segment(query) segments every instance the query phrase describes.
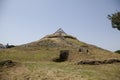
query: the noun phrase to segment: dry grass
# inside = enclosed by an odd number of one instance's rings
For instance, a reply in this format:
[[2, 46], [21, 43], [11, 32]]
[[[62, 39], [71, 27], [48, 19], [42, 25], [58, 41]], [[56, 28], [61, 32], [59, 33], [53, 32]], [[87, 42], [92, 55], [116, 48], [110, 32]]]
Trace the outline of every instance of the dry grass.
[[79, 62], [81, 60], [104, 60], [108, 59], [106, 60], [111, 59], [120, 59], [120, 54], [113, 53], [109, 51], [96, 47], [90, 46], [89, 49], [89, 53], [82, 53], [77, 50], [77, 49], [69, 47], [59, 48], [58, 46], [58, 48], [42, 47], [17, 47], [9, 49], [1, 50], [0, 53], [0, 60], [4, 60], [8, 59], [6, 60], [10, 59], [8, 60], [20, 61], [24, 62], [25, 61], [52, 61], [54, 59], [59, 57], [60, 50], [68, 50], [70, 51], [70, 55], [69, 56], [68, 61], [77, 62]]
[[[81, 60], [101, 60], [112, 59], [116, 58], [120, 59], [120, 54], [116, 54], [106, 50], [102, 49], [98, 47], [86, 44], [75, 40], [70, 40], [69, 38], [69, 41], [73, 43], [75, 45], [87, 45], [89, 48], [89, 53], [82, 53], [78, 51], [78, 48], [75, 48], [70, 46], [66, 47], [67, 46], [59, 47], [54, 47], [40, 46], [39, 47], [37, 43], [31, 45], [23, 46], [16, 47], [9, 49], [0, 50], [0, 61], [5, 60], [12, 60], [16, 62], [16, 61], [22, 63], [22, 65], [9, 68], [0, 68], [0, 80], [120, 80], [120, 64], [112, 64], [94, 65], [74, 65]], [[56, 63], [51, 60], [58, 58], [60, 50], [69, 50], [70, 52], [70, 54], [67, 62]]]
[[0, 68], [0, 80], [120, 80], [120, 74], [119, 76], [120, 72], [120, 64], [113, 64], [97, 65], [76, 65], [73, 63], [65, 62], [61, 63], [49, 62], [23, 62], [22, 65], [17, 66], [10, 68], [5, 68], [1, 70]]

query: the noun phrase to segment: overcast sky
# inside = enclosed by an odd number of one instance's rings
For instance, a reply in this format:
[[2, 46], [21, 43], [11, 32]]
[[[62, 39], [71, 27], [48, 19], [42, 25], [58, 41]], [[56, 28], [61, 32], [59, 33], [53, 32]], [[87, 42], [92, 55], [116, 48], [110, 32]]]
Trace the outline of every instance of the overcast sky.
[[58, 28], [62, 28], [65, 32], [72, 35], [76, 37], [81, 41], [98, 46], [108, 50], [114, 51], [120, 49], [120, 31], [111, 27], [111, 21], [107, 19], [107, 15], [110, 14], [120, 11], [120, 0], [0, 0], [0, 43], [7, 44], [7, 43], [15, 45], [19, 45], [27, 43], [38, 40], [48, 34], [54, 33]]

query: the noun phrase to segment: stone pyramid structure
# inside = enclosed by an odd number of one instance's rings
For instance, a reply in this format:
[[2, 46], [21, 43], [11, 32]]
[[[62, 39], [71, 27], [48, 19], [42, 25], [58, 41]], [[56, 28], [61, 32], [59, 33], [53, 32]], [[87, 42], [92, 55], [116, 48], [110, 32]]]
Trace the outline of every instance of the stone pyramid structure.
[[62, 38], [60, 39], [71, 38], [76, 39], [76, 38], [68, 34], [61, 28], [60, 27], [57, 31], [52, 34], [50, 34], [44, 37], [45, 38]]
[[62, 28], [60, 28], [52, 35], [55, 35], [64, 36], [68, 34], [64, 32]]

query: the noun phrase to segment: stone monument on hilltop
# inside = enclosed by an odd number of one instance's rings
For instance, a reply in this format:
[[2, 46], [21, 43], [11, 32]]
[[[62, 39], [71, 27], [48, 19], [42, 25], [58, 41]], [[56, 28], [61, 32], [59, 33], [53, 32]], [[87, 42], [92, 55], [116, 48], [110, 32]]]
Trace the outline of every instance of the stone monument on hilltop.
[[53, 35], [60, 36], [66, 36], [68, 34], [64, 32], [62, 28], [60, 28], [54, 33], [53, 34]]

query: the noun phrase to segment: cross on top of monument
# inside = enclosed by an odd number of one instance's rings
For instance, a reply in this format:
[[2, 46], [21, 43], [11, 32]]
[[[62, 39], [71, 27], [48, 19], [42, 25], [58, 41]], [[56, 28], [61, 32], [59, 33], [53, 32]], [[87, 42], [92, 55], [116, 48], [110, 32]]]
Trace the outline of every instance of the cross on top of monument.
[[60, 28], [53, 34], [65, 35], [66, 35], [68, 34], [64, 32], [62, 28]]

